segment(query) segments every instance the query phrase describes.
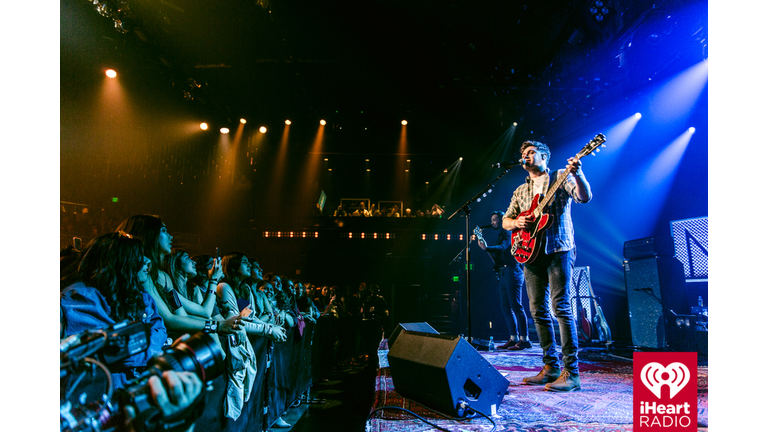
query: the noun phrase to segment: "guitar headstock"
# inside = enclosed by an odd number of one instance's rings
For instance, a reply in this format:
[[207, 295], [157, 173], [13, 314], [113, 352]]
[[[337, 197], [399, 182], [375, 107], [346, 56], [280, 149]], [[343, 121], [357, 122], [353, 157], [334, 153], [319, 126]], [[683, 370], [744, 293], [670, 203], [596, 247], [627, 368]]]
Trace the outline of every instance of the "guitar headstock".
[[599, 152], [601, 147], [605, 147], [606, 138], [604, 134], [599, 133], [583, 147], [576, 157], [579, 159], [584, 156], [591, 154], [594, 156]]

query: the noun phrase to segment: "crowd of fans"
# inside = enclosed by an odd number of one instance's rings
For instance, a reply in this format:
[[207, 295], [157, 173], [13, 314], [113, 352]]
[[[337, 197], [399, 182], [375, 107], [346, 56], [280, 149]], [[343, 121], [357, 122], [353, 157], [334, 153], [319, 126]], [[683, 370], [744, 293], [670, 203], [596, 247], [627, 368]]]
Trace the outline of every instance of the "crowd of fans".
[[[443, 217], [445, 213], [445, 208], [437, 204], [427, 208], [414, 211], [409, 208], [402, 209], [400, 205], [383, 206], [378, 209], [375, 203], [367, 206], [365, 202], [346, 206], [342, 202], [329, 216], [338, 217], [412, 217], [427, 218], [432, 217], [436, 218]], [[316, 215], [323, 216], [324, 214], [320, 209], [318, 204], [316, 212]]]
[[[133, 355], [112, 369], [113, 383], [117, 389], [141, 373], [150, 358], [186, 335], [203, 331], [209, 334], [227, 356], [227, 380], [236, 388], [246, 387], [256, 370], [265, 365], [256, 365], [249, 337], [267, 337], [274, 343], [285, 342], [288, 332], [295, 332], [297, 337], [303, 336], [307, 322], [322, 322], [331, 336], [329, 343], [312, 344], [332, 356], [335, 367], [358, 365], [375, 368], [378, 363], [376, 351], [385, 332], [389, 314], [386, 302], [376, 286], [363, 283], [356, 289], [340, 289], [335, 286], [319, 286], [272, 272], [264, 273], [256, 258], [239, 252], [227, 252], [222, 257], [207, 255], [190, 256], [187, 251], [173, 248], [173, 237], [159, 216], [135, 215], [124, 220], [115, 231], [97, 236], [79, 249], [69, 246], [61, 252], [60, 335], [62, 339], [89, 329], [101, 329], [124, 320], [145, 322], [151, 327], [150, 345], [147, 351]], [[230, 392], [228, 387], [224, 416], [236, 419], [242, 406], [243, 393]], [[279, 419], [275, 426], [291, 426]]]

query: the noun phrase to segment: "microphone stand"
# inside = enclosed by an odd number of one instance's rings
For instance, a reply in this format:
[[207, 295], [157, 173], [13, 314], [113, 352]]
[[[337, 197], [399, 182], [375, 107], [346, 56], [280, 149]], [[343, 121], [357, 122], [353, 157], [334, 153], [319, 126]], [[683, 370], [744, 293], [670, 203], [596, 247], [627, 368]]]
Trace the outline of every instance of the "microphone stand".
[[490, 193], [498, 180], [509, 172], [511, 166], [505, 166], [504, 171], [486, 186], [478, 193], [461, 206], [446, 219], [450, 220], [462, 211], [465, 218], [465, 248], [466, 252], [465, 257], [466, 292], [467, 328], [467, 338], [470, 343], [472, 342], [471, 317], [470, 296], [471, 298], [470, 285], [470, 235], [471, 231], [470, 224], [470, 217], [471, 209], [470, 204], [474, 202], [479, 202]]

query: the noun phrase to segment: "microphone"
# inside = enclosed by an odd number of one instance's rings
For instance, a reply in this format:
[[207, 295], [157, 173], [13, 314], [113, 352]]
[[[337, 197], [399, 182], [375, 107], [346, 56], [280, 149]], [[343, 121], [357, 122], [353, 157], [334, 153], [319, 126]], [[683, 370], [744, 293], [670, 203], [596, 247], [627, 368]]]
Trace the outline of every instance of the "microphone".
[[482, 226], [478, 227], [482, 229], [492, 228], [492, 225], [484, 225]]
[[519, 165], [525, 166], [526, 164], [525, 159], [519, 159], [518, 161], [510, 162], [502, 162], [496, 163], [491, 165], [492, 168], [508, 168]]

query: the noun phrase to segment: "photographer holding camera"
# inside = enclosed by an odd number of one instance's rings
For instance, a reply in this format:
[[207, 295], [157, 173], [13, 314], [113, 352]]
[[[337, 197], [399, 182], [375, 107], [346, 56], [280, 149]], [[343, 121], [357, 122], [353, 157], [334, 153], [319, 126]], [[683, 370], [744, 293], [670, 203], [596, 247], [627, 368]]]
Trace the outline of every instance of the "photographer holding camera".
[[122, 388], [128, 380], [138, 377], [150, 358], [161, 352], [168, 336], [162, 319], [158, 314], [156, 305], [150, 296], [142, 289], [141, 282], [147, 275], [148, 262], [143, 255], [143, 245], [141, 241], [125, 233], [116, 232], [103, 235], [93, 240], [86, 246], [74, 273], [62, 276], [61, 284], [64, 288], [61, 293], [60, 303], [61, 309], [61, 339], [87, 330], [103, 328], [125, 320], [142, 322], [150, 327], [149, 346], [147, 350], [130, 356], [119, 365], [114, 365], [111, 369], [114, 388]]
[[[193, 425], [205, 408], [205, 394], [202, 390], [204, 381], [209, 384], [225, 371], [224, 357], [219, 345], [206, 333], [200, 332], [192, 336], [183, 335], [160, 355], [150, 359], [145, 370], [137, 378], [125, 381], [122, 388], [114, 389], [110, 367], [120, 364], [126, 359], [146, 350], [149, 346], [149, 327], [141, 322], [125, 321], [102, 329], [89, 330], [67, 337], [60, 342], [61, 360], [61, 396], [60, 419], [62, 432], [88, 431], [111, 432], [130, 432], [157, 431], [174, 432], [191, 431]], [[107, 389], [103, 394], [93, 393], [94, 389]], [[103, 379], [97, 374], [99, 370], [105, 375]], [[85, 396], [90, 393], [90, 402]]]
[[[147, 277], [148, 260], [144, 256], [142, 242], [126, 232], [104, 234], [90, 242], [71, 273], [62, 275], [60, 304], [61, 362], [61, 430], [154, 430], [179, 431], [189, 429], [202, 411], [204, 397], [203, 384], [221, 375], [225, 369], [223, 353], [212, 337], [202, 332], [191, 336], [185, 334], [164, 351], [167, 332], [153, 299], [142, 288], [142, 283]], [[106, 391], [93, 402], [85, 403], [86, 389], [101, 392], [106, 386]], [[101, 368], [106, 378], [99, 380], [95, 373]]]

